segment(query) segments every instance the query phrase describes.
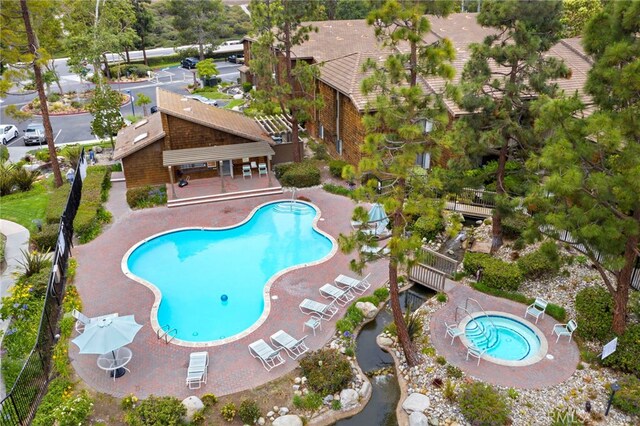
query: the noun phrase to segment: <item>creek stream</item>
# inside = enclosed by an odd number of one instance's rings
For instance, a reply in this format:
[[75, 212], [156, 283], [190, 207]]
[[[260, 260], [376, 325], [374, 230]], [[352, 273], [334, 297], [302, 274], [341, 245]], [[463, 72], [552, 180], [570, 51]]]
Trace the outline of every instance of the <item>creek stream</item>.
[[[388, 302], [372, 321], [363, 326], [356, 340], [356, 357], [361, 369], [370, 379], [372, 386], [372, 396], [363, 410], [352, 417], [338, 421], [334, 426], [397, 426], [396, 409], [400, 395], [400, 390], [391, 355], [381, 349], [376, 342], [376, 337], [383, 332], [384, 327], [393, 320], [390, 306]], [[405, 310], [410, 304], [412, 310], [416, 308], [435, 293], [429, 289], [415, 285], [410, 289], [401, 293], [400, 298], [401, 305]]]

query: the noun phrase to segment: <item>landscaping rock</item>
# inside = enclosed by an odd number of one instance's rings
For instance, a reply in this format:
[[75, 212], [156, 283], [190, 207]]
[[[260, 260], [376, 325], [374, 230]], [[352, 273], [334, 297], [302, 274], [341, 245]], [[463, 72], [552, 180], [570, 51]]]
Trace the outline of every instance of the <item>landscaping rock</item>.
[[274, 420], [273, 422], [273, 426], [303, 426], [303, 423], [301, 419], [296, 415], [285, 415]]
[[96, 153], [101, 153], [103, 152], [103, 148], [99, 145], [97, 145], [93, 147], [93, 151]]
[[191, 422], [193, 419], [193, 415], [200, 410], [204, 409], [204, 405], [202, 401], [196, 396], [190, 396], [182, 401], [182, 405], [187, 409], [187, 414], [186, 412], [185, 418], [187, 422]]
[[345, 389], [340, 392], [340, 402], [343, 410], [348, 410], [355, 407], [358, 403], [359, 397], [358, 393], [352, 389]]
[[378, 344], [383, 347], [388, 347], [392, 346], [394, 342], [393, 339], [390, 338], [385, 336], [378, 336], [377, 341]]
[[259, 417], [258, 421], [257, 422], [258, 425], [260, 426], [264, 426], [266, 423], [266, 421], [264, 417]]
[[361, 310], [366, 318], [369, 319], [373, 318], [376, 314], [377, 312], [377, 308], [373, 303], [369, 302], [356, 302], [356, 307]]
[[409, 414], [416, 412], [423, 412], [429, 408], [430, 403], [429, 398], [425, 395], [418, 393], [413, 393], [406, 398], [401, 407]]
[[274, 411], [270, 411], [265, 415], [270, 418], [274, 416], [275, 414], [275, 412]]
[[327, 405], [328, 405], [334, 400], [334, 396], [332, 395], [328, 395], [323, 398], [323, 403]]
[[363, 383], [362, 387], [359, 391], [359, 393], [360, 397], [364, 398], [365, 397], [371, 392], [371, 385], [369, 381]]
[[427, 417], [422, 413], [417, 411], [410, 414], [409, 419], [409, 426], [429, 426], [429, 423]]
[[286, 407], [281, 407], [278, 412], [278, 413], [280, 416], [284, 416], [288, 414], [289, 413], [289, 409]]

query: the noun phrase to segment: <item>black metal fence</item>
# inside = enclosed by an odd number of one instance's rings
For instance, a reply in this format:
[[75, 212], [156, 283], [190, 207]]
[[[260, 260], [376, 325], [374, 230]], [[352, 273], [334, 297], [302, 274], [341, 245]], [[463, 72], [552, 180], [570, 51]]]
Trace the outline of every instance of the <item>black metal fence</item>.
[[77, 167], [68, 200], [59, 224], [58, 238], [52, 259], [52, 267], [36, 342], [15, 382], [5, 398], [0, 403], [0, 426], [21, 426], [30, 424], [39, 403], [46, 390], [50, 375], [52, 352], [58, 331], [58, 322], [61, 312], [61, 306], [65, 288], [68, 263], [73, 233], [73, 222], [81, 200], [82, 178], [86, 172], [86, 160], [83, 150]]

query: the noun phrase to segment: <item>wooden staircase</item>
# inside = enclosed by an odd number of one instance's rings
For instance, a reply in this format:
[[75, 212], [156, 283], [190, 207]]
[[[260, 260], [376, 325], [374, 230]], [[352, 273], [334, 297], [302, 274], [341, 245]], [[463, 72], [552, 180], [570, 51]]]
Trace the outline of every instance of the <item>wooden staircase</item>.
[[255, 197], [282, 194], [283, 192], [281, 185], [276, 187], [264, 188], [228, 193], [207, 195], [187, 198], [183, 198], [168, 200], [167, 205], [170, 208], [217, 202], [234, 200], [239, 199]]

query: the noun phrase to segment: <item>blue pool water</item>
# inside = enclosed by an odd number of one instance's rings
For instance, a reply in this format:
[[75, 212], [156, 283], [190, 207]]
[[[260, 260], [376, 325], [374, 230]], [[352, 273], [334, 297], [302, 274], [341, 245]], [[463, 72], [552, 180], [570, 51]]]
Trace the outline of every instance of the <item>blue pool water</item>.
[[[326, 237], [313, 229], [313, 221], [317, 212], [312, 206], [302, 203], [295, 203], [295, 208], [290, 208], [290, 202], [269, 204], [262, 207], [246, 222], [234, 228], [219, 230], [182, 230], [161, 235], [142, 244], [133, 250], [126, 262], [131, 272], [156, 286], [162, 294], [157, 320], [161, 327], [167, 325], [177, 330], [177, 338], [185, 341], [200, 342], [218, 340], [238, 334], [253, 325], [260, 317], [264, 309], [264, 298], [263, 291], [266, 283], [273, 275], [286, 268], [320, 260], [330, 253], [334, 244]], [[227, 301], [222, 301], [224, 294]]]
[[495, 315], [491, 315], [476, 318], [466, 324], [465, 336], [478, 347], [482, 349], [487, 348], [487, 355], [497, 358], [509, 361], [520, 361], [538, 353], [541, 345], [540, 339], [534, 331], [526, 325], [519, 321], [507, 317]]

